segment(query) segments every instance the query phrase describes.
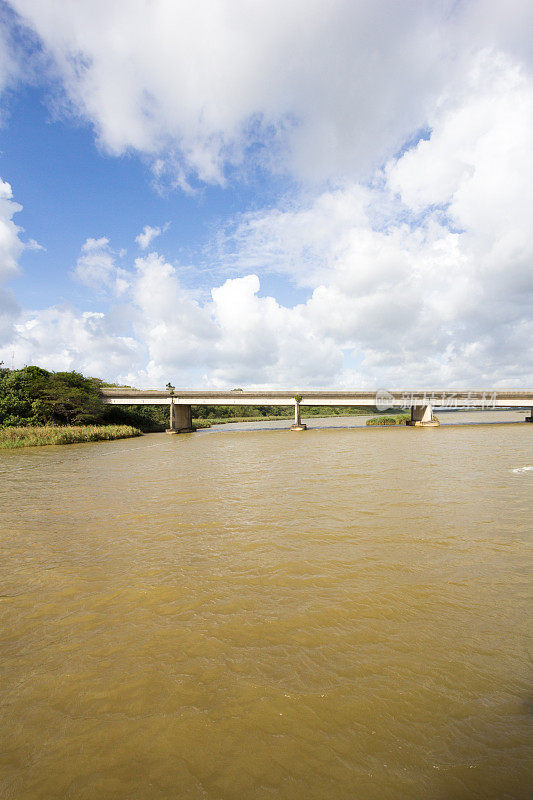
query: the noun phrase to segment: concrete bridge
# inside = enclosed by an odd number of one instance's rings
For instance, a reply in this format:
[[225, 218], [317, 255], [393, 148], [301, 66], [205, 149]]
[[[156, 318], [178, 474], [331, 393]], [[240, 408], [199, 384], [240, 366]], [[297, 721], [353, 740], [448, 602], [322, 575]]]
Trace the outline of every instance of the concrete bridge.
[[191, 405], [225, 405], [284, 406], [294, 407], [295, 418], [290, 430], [301, 431], [307, 428], [301, 421], [301, 406], [361, 406], [376, 407], [381, 410], [392, 409], [410, 409], [411, 418], [408, 424], [423, 427], [433, 427], [439, 424], [433, 415], [433, 408], [478, 408], [482, 409], [530, 407], [531, 411], [526, 421], [533, 422], [533, 389], [442, 389], [348, 390], [326, 389], [245, 390], [241, 389], [225, 390], [191, 389], [139, 390], [128, 388], [105, 388], [100, 391], [105, 403], [124, 405], [169, 405], [170, 423], [167, 433], [193, 432]]

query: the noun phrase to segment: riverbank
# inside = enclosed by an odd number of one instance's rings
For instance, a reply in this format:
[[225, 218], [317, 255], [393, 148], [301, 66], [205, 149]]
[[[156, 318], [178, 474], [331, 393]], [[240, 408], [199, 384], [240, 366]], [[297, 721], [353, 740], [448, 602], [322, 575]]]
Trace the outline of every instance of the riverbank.
[[[205, 428], [214, 425], [251, 422], [265, 422], [289, 420], [294, 419], [294, 409], [291, 407], [286, 413], [271, 415], [239, 416], [219, 417], [193, 418], [193, 426], [200, 428]], [[325, 409], [321, 409], [319, 413], [313, 413], [303, 409], [301, 411], [301, 419], [320, 419], [334, 417], [359, 416], [366, 416], [370, 412], [367, 410], [347, 410], [344, 408], [330, 410], [326, 407]]]
[[47, 426], [31, 426], [7, 427], [0, 430], [0, 448], [8, 448], [29, 447], [45, 445], [58, 445], [127, 438], [143, 435], [139, 429], [126, 425], [107, 425], [63, 426], [45, 425]]
[[193, 418], [193, 426], [199, 428], [207, 428], [213, 425], [218, 425], [235, 423], [282, 420], [289, 420], [294, 418], [294, 412], [289, 415], [264, 415], [250, 416], [226, 417]]
[[[266, 422], [290, 420], [294, 420], [294, 411], [286, 415], [265, 415], [251, 416], [229, 417], [214, 417], [198, 419], [192, 419], [193, 426], [197, 428], [209, 428], [214, 425], [219, 425], [236, 423], [257, 422]], [[340, 415], [330, 414], [323, 415], [312, 415], [308, 417], [302, 415], [302, 419], [322, 419]]]

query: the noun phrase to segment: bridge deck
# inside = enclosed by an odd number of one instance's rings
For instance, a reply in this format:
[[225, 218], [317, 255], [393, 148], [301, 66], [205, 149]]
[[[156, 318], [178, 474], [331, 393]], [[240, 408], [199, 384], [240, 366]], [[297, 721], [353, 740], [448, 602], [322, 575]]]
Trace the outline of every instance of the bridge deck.
[[[173, 397], [175, 405], [228, 405], [293, 406], [295, 395], [302, 395], [301, 406], [366, 406], [387, 408], [431, 405], [435, 407], [469, 407], [478, 408], [533, 407], [533, 389], [427, 389], [361, 390], [311, 389], [247, 390], [175, 389]], [[172, 398], [168, 391], [154, 389], [138, 390], [127, 388], [103, 388], [101, 392], [105, 403], [127, 405], [169, 405]]]

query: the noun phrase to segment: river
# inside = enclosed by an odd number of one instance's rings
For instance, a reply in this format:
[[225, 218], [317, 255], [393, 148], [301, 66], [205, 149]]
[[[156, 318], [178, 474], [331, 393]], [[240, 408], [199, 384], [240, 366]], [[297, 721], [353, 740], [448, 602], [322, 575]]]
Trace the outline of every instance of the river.
[[[528, 635], [533, 498], [533, 424], [450, 424], [433, 429], [360, 427], [360, 420], [310, 420], [307, 433], [288, 433], [289, 421], [221, 427], [182, 436], [154, 434], [131, 440], [0, 452], [1, 710], [0, 797], [16, 800], [169, 800], [459, 800], [528, 797], [531, 784], [531, 640]], [[523, 419], [524, 412], [464, 413], [443, 415], [448, 424]]]

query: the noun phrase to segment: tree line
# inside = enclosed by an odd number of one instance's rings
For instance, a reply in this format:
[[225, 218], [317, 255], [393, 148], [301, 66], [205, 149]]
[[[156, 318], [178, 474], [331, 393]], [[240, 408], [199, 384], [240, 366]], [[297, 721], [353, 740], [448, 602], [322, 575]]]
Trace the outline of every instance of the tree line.
[[[75, 371], [64, 371], [52, 372], [37, 366], [26, 366], [22, 369], [10, 370], [0, 362], [0, 427], [18, 426], [112, 424], [130, 425], [145, 431], [163, 430], [168, 425], [169, 413], [168, 406], [118, 406], [105, 404], [99, 392], [102, 387], [111, 385], [98, 378], [86, 377]], [[285, 417], [292, 413], [292, 409], [276, 406], [232, 406], [192, 406], [193, 418], [200, 420], [218, 420], [248, 417]], [[363, 412], [368, 413], [370, 409], [306, 407], [306, 415], [343, 415]]]
[[110, 406], [104, 403], [100, 394], [104, 381], [97, 378], [87, 377], [76, 371], [49, 371], [37, 366], [26, 366], [21, 369], [11, 370], [0, 365], [0, 427], [23, 426], [113, 424], [130, 425], [145, 430], [159, 430], [168, 425], [168, 409], [164, 407], [126, 407]]

